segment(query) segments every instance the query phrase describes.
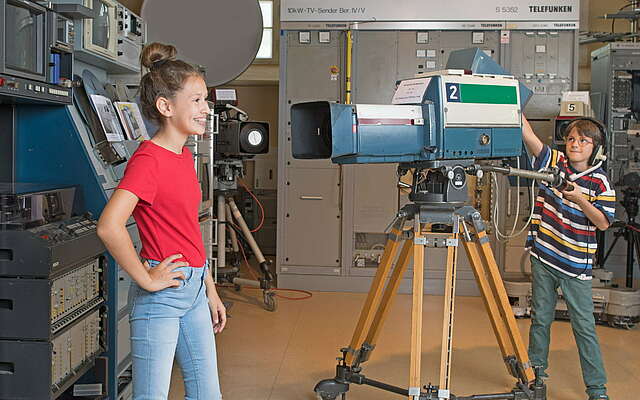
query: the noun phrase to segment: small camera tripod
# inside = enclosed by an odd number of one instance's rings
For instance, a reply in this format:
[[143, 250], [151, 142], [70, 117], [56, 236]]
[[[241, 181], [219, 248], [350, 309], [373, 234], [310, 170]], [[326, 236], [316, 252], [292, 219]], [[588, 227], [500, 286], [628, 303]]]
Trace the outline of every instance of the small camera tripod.
[[622, 191], [624, 197], [620, 203], [627, 213], [627, 222], [617, 221], [613, 223], [611, 227], [617, 229], [614, 233], [614, 239], [600, 263], [603, 266], [612, 252], [618, 240], [622, 237], [627, 241], [626, 266], [626, 287], [633, 288], [633, 279], [635, 258], [640, 259], [640, 225], [635, 220], [638, 214], [639, 209], [638, 202], [640, 198], [640, 189], [636, 186], [629, 186]]
[[[415, 167], [413, 186], [409, 198], [414, 202], [403, 207], [391, 224], [384, 252], [363, 307], [350, 344], [341, 350], [335, 378], [319, 381], [314, 390], [322, 400], [346, 399], [350, 384], [365, 384], [403, 396], [411, 400], [441, 400], [445, 399], [468, 400], [546, 400], [546, 387], [531, 366], [496, 263], [480, 213], [469, 206], [464, 206], [467, 190], [465, 173], [473, 165], [456, 162], [432, 162], [431, 165], [400, 166], [399, 173]], [[508, 371], [518, 381], [510, 392], [459, 397], [450, 393], [450, 381], [455, 295], [457, 250], [459, 243], [463, 244], [470, 262]], [[362, 374], [362, 364], [368, 360], [376, 346], [382, 326], [388, 314], [400, 282], [413, 258], [413, 270], [410, 374], [408, 388], [394, 386], [368, 378]], [[445, 301], [439, 386], [421, 386], [421, 356], [424, 261], [426, 247], [446, 247], [448, 251], [445, 282]], [[400, 242], [404, 242], [394, 268], [393, 264]], [[413, 227], [405, 229], [407, 221], [413, 221]], [[448, 227], [443, 234], [442, 226]]]
[[[223, 282], [231, 283], [239, 290], [243, 285], [262, 289], [264, 306], [267, 311], [275, 311], [277, 307], [276, 297], [273, 288], [273, 277], [269, 269], [269, 265], [233, 199], [233, 195], [237, 189], [237, 179], [243, 175], [243, 169], [242, 160], [236, 159], [229, 159], [225, 160], [215, 160], [214, 165], [214, 190], [218, 191], [217, 199], [218, 243], [217, 255], [219, 268], [217, 277]], [[231, 240], [236, 256], [238, 243], [235, 227], [240, 228], [240, 232], [250, 247], [259, 264], [262, 277], [256, 281], [239, 277], [239, 268], [226, 266], [226, 232], [227, 224], [233, 224], [234, 218], [237, 224], [230, 229]]]

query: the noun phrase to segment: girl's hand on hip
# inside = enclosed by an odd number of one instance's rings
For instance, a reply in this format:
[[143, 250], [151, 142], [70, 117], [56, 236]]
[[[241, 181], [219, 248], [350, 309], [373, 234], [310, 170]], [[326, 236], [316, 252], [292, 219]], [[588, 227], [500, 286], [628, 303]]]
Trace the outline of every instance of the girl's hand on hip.
[[175, 272], [174, 269], [190, 265], [185, 261], [172, 262], [177, 259], [182, 258], [182, 254], [176, 254], [168, 257], [161, 262], [156, 267], [151, 268], [146, 260], [143, 265], [144, 265], [149, 275], [149, 280], [140, 284], [142, 288], [150, 292], [156, 292], [171, 287], [177, 287], [181, 284], [179, 280], [184, 280], [186, 276], [181, 272]]

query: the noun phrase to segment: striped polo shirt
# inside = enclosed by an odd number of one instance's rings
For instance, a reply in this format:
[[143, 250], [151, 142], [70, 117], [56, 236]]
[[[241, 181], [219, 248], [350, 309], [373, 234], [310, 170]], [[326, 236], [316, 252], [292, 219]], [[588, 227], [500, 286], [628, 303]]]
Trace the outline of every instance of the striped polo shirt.
[[[548, 266], [572, 277], [589, 281], [592, 277], [592, 264], [597, 247], [596, 236], [596, 227], [586, 216], [577, 204], [564, 198], [561, 192], [545, 183], [540, 183], [526, 246], [530, 247], [532, 255]], [[600, 163], [582, 172], [576, 171], [569, 163], [564, 153], [550, 149], [546, 144], [534, 162], [534, 170], [557, 167], [563, 177], [579, 186], [584, 196], [588, 196], [589, 201], [606, 216], [610, 223], [613, 221], [615, 212], [615, 192], [611, 186], [609, 180]]]

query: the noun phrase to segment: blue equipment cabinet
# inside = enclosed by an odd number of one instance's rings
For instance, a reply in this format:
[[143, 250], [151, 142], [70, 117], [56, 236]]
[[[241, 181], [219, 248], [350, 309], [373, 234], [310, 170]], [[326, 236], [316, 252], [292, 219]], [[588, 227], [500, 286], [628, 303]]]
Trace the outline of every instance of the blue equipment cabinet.
[[[124, 167], [124, 163], [115, 168], [106, 166], [99, 171], [96, 166], [106, 165], [97, 161], [97, 154], [90, 153], [91, 139], [78, 111], [74, 106], [64, 107], [53, 107], [33, 105], [23, 105], [16, 108], [15, 177], [17, 181], [25, 182], [65, 184], [77, 185], [77, 198], [94, 217], [98, 218], [117, 183], [115, 179]], [[118, 322], [124, 315], [118, 304], [119, 268], [113, 259], [107, 254], [109, 260], [107, 274], [107, 350], [104, 356], [107, 370], [96, 374], [106, 377], [108, 398], [114, 400], [118, 398], [118, 379], [122, 365], [118, 365]], [[136, 224], [129, 224], [128, 229], [135, 243], [137, 236]], [[87, 383], [94, 383], [98, 377], [85, 376]]]

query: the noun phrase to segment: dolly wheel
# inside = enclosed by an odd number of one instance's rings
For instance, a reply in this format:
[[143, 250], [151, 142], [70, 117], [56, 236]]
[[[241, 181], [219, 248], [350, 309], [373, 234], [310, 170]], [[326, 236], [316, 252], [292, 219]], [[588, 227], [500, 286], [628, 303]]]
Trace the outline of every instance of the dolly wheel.
[[[340, 394], [334, 393], [332, 393], [316, 392], [318, 400], [336, 400]], [[346, 394], [342, 393], [342, 400], [346, 400]]]
[[266, 310], [272, 312], [276, 311], [277, 307], [277, 302], [275, 296], [275, 292], [266, 290], [263, 293], [264, 306]]
[[314, 390], [319, 400], [336, 400], [340, 395], [342, 400], [346, 400], [346, 393], [349, 389], [349, 385], [345, 383], [336, 381], [335, 379], [326, 379], [321, 381], [315, 386]]

